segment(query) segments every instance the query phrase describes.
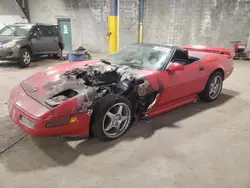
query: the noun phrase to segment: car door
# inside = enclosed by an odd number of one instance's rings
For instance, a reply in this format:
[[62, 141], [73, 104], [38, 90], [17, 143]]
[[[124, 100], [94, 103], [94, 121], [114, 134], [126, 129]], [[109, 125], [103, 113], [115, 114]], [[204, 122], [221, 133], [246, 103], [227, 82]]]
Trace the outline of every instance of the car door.
[[44, 45], [45, 43], [44, 49], [45, 47], [45, 52], [48, 53], [57, 53], [59, 50], [59, 43], [57, 33], [57, 28], [56, 30], [55, 26], [41, 26], [41, 28], [44, 34], [43, 39], [45, 41]]
[[31, 43], [32, 49], [35, 54], [43, 54], [46, 50], [46, 46], [47, 42], [44, 37], [44, 34], [40, 26], [36, 26], [33, 31], [32, 34], [31, 39]]
[[[189, 64], [182, 61], [181, 60], [182, 56], [181, 54], [182, 52], [177, 49], [175, 54], [174, 57], [178, 56], [179, 58], [178, 60], [172, 59], [168, 67], [172, 65], [170, 64], [174, 62], [180, 63], [184, 66], [182, 70], [178, 70], [174, 72], [169, 72], [167, 67], [166, 70], [162, 70], [159, 74], [158, 79], [158, 81], [163, 89], [159, 100], [158, 105], [160, 108], [166, 106], [173, 104], [171, 103], [176, 103], [181, 102], [193, 97], [197, 96], [197, 93], [201, 92], [203, 90], [204, 86], [205, 73], [204, 68], [200, 62], [196, 62]], [[186, 61], [186, 56], [185, 59]]]

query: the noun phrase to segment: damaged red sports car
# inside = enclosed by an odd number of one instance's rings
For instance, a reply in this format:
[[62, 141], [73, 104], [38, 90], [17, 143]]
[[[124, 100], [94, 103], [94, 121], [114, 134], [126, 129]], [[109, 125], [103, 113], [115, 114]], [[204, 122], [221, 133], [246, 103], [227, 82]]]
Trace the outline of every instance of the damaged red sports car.
[[172, 46], [166, 46], [147, 44], [134, 44], [119, 51], [99, 61], [89, 61], [72, 63], [68, 63], [49, 68], [30, 77], [14, 88], [10, 95], [8, 103], [10, 118], [26, 132], [34, 136], [58, 136], [62, 135], [79, 136], [87, 136], [91, 133], [100, 140], [109, 140], [118, 138], [126, 132], [134, 119], [156, 116], [178, 107], [194, 101], [199, 97], [203, 100], [210, 102], [216, 100], [222, 89], [223, 81], [230, 76], [233, 70], [233, 59], [234, 53], [230, 50], [223, 48], [217, 48], [193, 46], [180, 47]]

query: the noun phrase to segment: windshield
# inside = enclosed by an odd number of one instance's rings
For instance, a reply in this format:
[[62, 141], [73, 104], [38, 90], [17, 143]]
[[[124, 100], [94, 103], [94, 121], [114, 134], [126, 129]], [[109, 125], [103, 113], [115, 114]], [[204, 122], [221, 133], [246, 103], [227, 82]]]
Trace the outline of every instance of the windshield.
[[161, 69], [170, 55], [171, 49], [171, 47], [167, 47], [148, 45], [133, 45], [124, 48], [111, 55], [104, 59], [103, 58], [103, 62], [114, 64], [122, 65], [126, 65], [131, 67], [134, 68], [142, 69], [157, 70]]
[[28, 33], [31, 27], [30, 25], [9, 25], [11, 26], [6, 26], [0, 30], [0, 36], [27, 36]]

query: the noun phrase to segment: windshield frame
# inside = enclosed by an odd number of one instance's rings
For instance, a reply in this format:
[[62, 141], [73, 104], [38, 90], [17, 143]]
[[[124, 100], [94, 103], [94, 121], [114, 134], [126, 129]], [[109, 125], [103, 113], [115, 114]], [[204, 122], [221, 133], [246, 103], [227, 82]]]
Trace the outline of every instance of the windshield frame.
[[[169, 48], [170, 49], [169, 54], [168, 56], [164, 58], [163, 63], [160, 68], [153, 68], [148, 70], [157, 71], [159, 71], [164, 70], [167, 65], [168, 65], [170, 60], [171, 60], [173, 52], [174, 52], [175, 48], [175, 46], [161, 45], [155, 44], [139, 43], [135, 43], [131, 45], [129, 45], [119, 50], [114, 53], [109, 55], [102, 59], [101, 60], [103, 63], [115, 65], [120, 66], [122, 66], [122, 64], [117, 63], [117, 64], [111, 61], [110, 57], [111, 57], [121, 50], [123, 50], [123, 49], [135, 46], [140, 47], [148, 47], [153, 49], [155, 47], [165, 48]], [[147, 69], [149, 68], [143, 67], [139, 68], [134, 66], [131, 66], [127, 64], [124, 64], [127, 66], [131, 68], [138, 69]]]

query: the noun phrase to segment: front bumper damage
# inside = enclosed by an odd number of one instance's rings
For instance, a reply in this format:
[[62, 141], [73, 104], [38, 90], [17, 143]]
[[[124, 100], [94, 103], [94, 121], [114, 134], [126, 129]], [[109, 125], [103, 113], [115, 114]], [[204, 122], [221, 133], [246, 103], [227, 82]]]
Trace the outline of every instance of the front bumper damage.
[[[54, 136], [67, 135], [88, 136], [89, 132], [89, 128], [90, 116], [89, 114], [80, 113], [72, 114], [61, 116], [56, 116], [48, 109], [27, 95], [26, 94], [20, 85], [13, 89], [10, 95], [8, 103], [8, 107], [10, 119], [16, 124], [24, 131], [29, 134], [33, 136]], [[77, 117], [76, 121], [70, 123], [64, 120], [69, 120], [69, 121], [73, 118]], [[53, 126], [47, 126], [51, 124]], [[61, 124], [58, 123], [61, 122]]]
[[97, 101], [109, 94], [116, 94], [127, 98], [134, 106], [135, 116], [143, 116], [144, 113], [147, 112], [148, 108], [154, 102], [157, 92], [151, 85], [145, 76], [138, 74], [138, 69], [132, 69], [127, 66], [121, 66], [109, 65], [101, 63], [96, 63], [98, 64], [90, 65], [83, 69], [76, 68], [66, 72], [60, 75], [60, 79], [53, 81], [48, 82], [44, 87], [48, 94], [48, 99], [45, 101], [40, 101], [48, 105], [55, 107], [61, 103], [62, 107], [66, 103], [75, 99], [76, 103], [76, 111], [86, 113], [92, 111]]

